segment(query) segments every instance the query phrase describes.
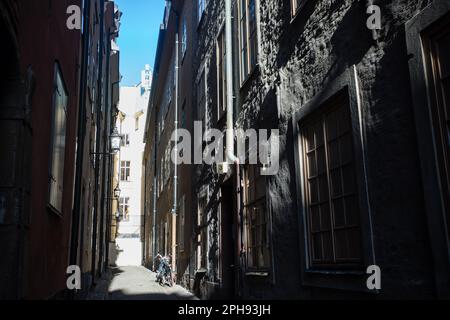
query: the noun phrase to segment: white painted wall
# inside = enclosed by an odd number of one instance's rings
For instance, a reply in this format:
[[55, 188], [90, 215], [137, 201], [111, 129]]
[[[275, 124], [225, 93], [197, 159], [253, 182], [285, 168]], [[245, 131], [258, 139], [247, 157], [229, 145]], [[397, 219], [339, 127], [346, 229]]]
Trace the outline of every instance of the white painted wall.
[[[151, 81], [144, 82], [145, 86], [140, 84], [134, 87], [121, 87], [120, 92], [119, 110], [126, 116], [123, 120], [118, 119], [117, 126], [120, 134], [129, 136], [129, 146], [122, 146], [120, 152], [120, 162], [125, 161], [130, 161], [130, 177], [129, 181], [119, 181], [119, 186], [121, 190], [120, 198], [129, 198], [129, 221], [122, 220], [119, 224], [118, 231], [119, 235], [116, 241], [119, 250], [116, 264], [119, 266], [136, 265], [140, 265], [142, 261], [142, 244], [140, 240], [141, 222], [141, 192], [142, 162], [145, 145], [143, 141]], [[148, 65], [141, 75], [144, 81], [147, 71], [151, 73]]]

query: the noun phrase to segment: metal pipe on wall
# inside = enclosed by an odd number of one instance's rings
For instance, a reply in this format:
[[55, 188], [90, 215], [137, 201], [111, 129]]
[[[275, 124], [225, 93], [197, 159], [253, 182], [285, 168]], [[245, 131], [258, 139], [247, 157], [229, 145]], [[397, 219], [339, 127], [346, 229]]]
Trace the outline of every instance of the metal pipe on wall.
[[[177, 145], [178, 141], [178, 111], [179, 71], [179, 35], [176, 31], [175, 38], [176, 36], [175, 47], [175, 97], [174, 124], [175, 136], [177, 140], [174, 146], [174, 170], [173, 193], [173, 198], [172, 221], [172, 263], [174, 272], [176, 273], [176, 244], [177, 222], [178, 198], [178, 149]], [[176, 26], [178, 27], [178, 14]]]
[[232, 7], [231, 0], [225, 0], [225, 17], [226, 53], [226, 63], [227, 93], [227, 119], [226, 142], [226, 146], [227, 162], [232, 163], [239, 164], [239, 159], [234, 153], [234, 127], [233, 108], [234, 104], [233, 81], [233, 65], [232, 50], [233, 46], [232, 41]]

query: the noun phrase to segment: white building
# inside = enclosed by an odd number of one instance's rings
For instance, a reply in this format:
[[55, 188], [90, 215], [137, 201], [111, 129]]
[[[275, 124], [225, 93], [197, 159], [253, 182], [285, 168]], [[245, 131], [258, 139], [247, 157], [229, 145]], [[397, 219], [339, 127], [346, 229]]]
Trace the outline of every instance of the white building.
[[121, 87], [119, 106], [120, 114], [117, 121], [117, 126], [119, 131], [122, 136], [122, 145], [119, 156], [119, 186], [121, 190], [119, 202], [119, 210], [122, 215], [122, 219], [119, 223], [118, 231], [117, 244], [120, 249], [118, 258], [116, 264], [120, 266], [127, 265], [140, 265], [142, 261], [142, 246], [140, 238], [141, 226], [142, 221], [141, 216], [141, 191], [142, 159], [145, 145], [143, 142], [144, 131], [152, 78], [152, 73], [148, 64], [141, 74], [141, 83], [132, 87]]

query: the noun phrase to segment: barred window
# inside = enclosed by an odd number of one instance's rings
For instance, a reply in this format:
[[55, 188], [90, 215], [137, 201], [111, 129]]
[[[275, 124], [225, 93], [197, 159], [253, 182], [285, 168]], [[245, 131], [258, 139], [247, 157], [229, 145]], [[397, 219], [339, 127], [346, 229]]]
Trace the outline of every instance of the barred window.
[[266, 206], [266, 201], [265, 188], [266, 184], [265, 177], [260, 175], [261, 166], [247, 164], [244, 177], [244, 204], [246, 228], [247, 248], [247, 264], [250, 269], [267, 270], [270, 266], [270, 256], [268, 230], [268, 220]]
[[307, 120], [300, 127], [301, 131], [305, 182], [305, 204], [307, 212], [308, 238], [310, 250], [310, 259], [312, 266], [333, 266], [359, 264], [362, 257], [361, 248], [358, 193], [356, 183], [355, 165], [352, 135], [350, 111], [345, 97], [339, 97], [331, 104], [325, 106], [327, 111], [320, 111]]

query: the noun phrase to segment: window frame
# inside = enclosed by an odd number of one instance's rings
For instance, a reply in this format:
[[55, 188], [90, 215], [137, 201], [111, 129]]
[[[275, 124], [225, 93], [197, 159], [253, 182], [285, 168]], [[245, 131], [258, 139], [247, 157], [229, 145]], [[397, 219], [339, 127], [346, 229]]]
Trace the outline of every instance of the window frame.
[[[260, 172], [261, 168], [257, 165], [245, 165], [243, 186], [244, 198], [243, 208], [244, 210], [244, 239], [246, 254], [246, 272], [248, 276], [251, 273], [263, 273], [268, 276], [272, 269], [273, 263], [272, 240], [270, 234], [271, 222], [270, 213], [268, 205], [267, 188], [267, 184], [268, 180], [266, 176], [259, 175], [264, 181], [264, 195], [254, 199], [248, 200], [249, 194], [247, 185], [248, 183], [249, 168], [252, 167], [253, 172]], [[254, 229], [250, 226], [248, 208], [260, 204], [263, 209], [264, 207], [264, 213], [266, 240], [266, 248], [268, 256], [268, 265], [260, 266], [249, 265], [249, 248], [254, 248], [262, 246], [262, 244], [258, 244], [255, 246], [250, 247], [250, 242], [249, 238], [250, 234], [250, 229]], [[252, 185], [260, 186], [256, 180]], [[261, 224], [256, 226], [261, 228]]]
[[446, 212], [443, 196], [442, 183], [442, 175], [445, 175], [437, 165], [439, 161], [436, 145], [436, 130], [433, 125], [433, 116], [432, 109], [434, 108], [433, 95], [430, 91], [433, 87], [433, 81], [430, 77], [431, 70], [426, 53], [426, 45], [428, 34], [446, 16], [450, 16], [450, 2], [446, 0], [435, 0], [405, 24], [405, 31], [408, 57], [410, 57], [409, 62], [410, 83], [412, 96], [412, 103], [415, 121], [419, 155], [419, 159], [421, 166], [421, 176], [425, 192], [424, 193], [426, 216], [430, 238], [434, 268], [436, 291], [440, 298], [450, 298], [450, 289], [447, 285], [450, 281], [450, 258], [442, 259], [442, 256], [446, 256], [450, 248]]
[[[259, 25], [259, 0], [238, 0], [237, 3], [237, 18], [236, 18], [238, 29], [238, 44], [239, 50], [238, 54], [239, 58], [239, 73], [240, 87], [242, 88], [258, 67], [259, 65], [260, 38]], [[255, 57], [255, 62], [253, 66], [251, 63], [250, 39], [249, 6], [249, 1], [254, 1], [255, 11], [255, 26], [254, 35], [256, 43], [255, 48], [256, 52], [254, 53]], [[242, 26], [244, 17], [245, 19], [245, 47], [243, 44], [243, 33]], [[242, 2], [245, 1], [245, 17], [242, 16]], [[245, 50], [245, 66], [243, 63], [243, 54]]]
[[180, 232], [179, 230], [178, 244], [179, 252], [184, 252], [185, 250], [185, 228], [186, 208], [186, 195], [182, 194], [184, 195], [180, 198], [179, 211], [178, 209], [179, 215], [179, 220], [178, 218], [179, 228]]
[[[311, 186], [308, 180], [312, 178], [320, 184], [320, 177], [325, 178], [326, 184], [326, 201], [322, 200], [320, 190], [316, 195], [316, 202], [312, 203], [306, 200], [305, 217], [305, 222], [307, 225], [307, 233], [310, 268], [319, 269], [357, 269], [361, 267], [361, 249], [357, 257], [337, 258], [338, 246], [335, 234], [340, 231], [349, 231], [353, 229], [357, 229], [359, 234], [361, 226], [359, 219], [360, 211], [359, 204], [359, 200], [360, 195], [356, 187], [356, 178], [353, 182], [355, 184], [353, 193], [344, 191], [343, 169], [350, 167], [355, 172], [355, 165], [353, 139], [350, 139], [352, 150], [351, 158], [346, 161], [339, 159], [338, 163], [329, 164], [336, 155], [331, 154], [332, 144], [337, 142], [345, 136], [352, 138], [352, 130], [351, 123], [348, 124], [348, 131], [340, 136], [336, 127], [336, 137], [328, 140], [330, 133], [328, 127], [332, 114], [343, 108], [348, 108], [348, 103], [347, 95], [341, 93], [335, 95], [311, 115], [300, 121], [300, 139], [302, 144], [301, 148], [303, 152], [300, 156], [303, 163], [304, 170], [301, 174], [305, 177], [304, 181], [305, 199], [316, 193], [311, 192]], [[358, 207], [358, 219], [357, 223], [349, 224], [344, 223], [341, 227], [334, 225], [336, 220], [334, 201], [341, 200], [346, 208], [345, 200], [350, 198], [356, 198]], [[332, 259], [327, 262], [325, 256], [313, 261], [314, 252], [313, 235], [320, 235], [323, 244], [322, 236], [328, 232], [331, 242], [330, 251]], [[329, 219], [329, 230], [323, 230], [320, 222], [319, 232], [313, 228], [311, 207], [319, 207], [321, 212], [324, 205], [329, 209], [328, 215]], [[313, 149], [309, 150], [305, 135], [305, 131], [313, 130], [317, 125], [320, 129], [323, 142], [320, 146], [315, 145]], [[310, 161], [306, 159], [313, 153], [315, 163], [319, 158], [317, 155], [319, 149], [323, 149], [324, 163], [324, 171], [320, 174], [317, 162], [315, 167], [316, 172], [311, 177], [309, 172], [310, 168]], [[333, 175], [339, 169], [340, 177], [340, 192], [335, 193], [334, 186], [332, 181]], [[350, 110], [347, 110], [350, 122], [351, 120]]]
[[[205, 133], [208, 128], [208, 119], [209, 121], [208, 114], [208, 70], [207, 63], [203, 62], [199, 71], [196, 81], [196, 100], [197, 104], [196, 109], [197, 117], [197, 121], [202, 121], [202, 127]], [[201, 106], [200, 102], [200, 92], [203, 102]]]
[[[61, 216], [63, 212], [64, 202], [64, 187], [61, 193], [60, 206], [62, 207], [58, 208], [52, 203], [51, 195], [52, 193], [52, 180], [54, 180], [53, 174], [54, 156], [56, 127], [55, 123], [56, 109], [56, 97], [58, 89], [57, 86], [58, 77], [59, 77], [66, 97], [66, 106], [62, 108], [65, 114], [64, 133], [64, 140], [67, 141], [68, 117], [69, 99], [69, 94], [59, 61], [55, 61], [54, 64], [53, 92], [52, 97], [52, 105], [51, 118], [52, 124], [50, 140], [48, 174], [49, 181], [48, 182], [48, 198], [47, 200], [50, 211], [57, 214], [57, 215]], [[65, 169], [66, 147], [64, 147], [63, 155], [62, 168], [61, 172], [62, 176], [61, 186], [63, 187], [65, 179], [64, 174]], [[66, 146], [66, 143], [63, 144]]]
[[[207, 5], [208, 7], [209, 0], [197, 0], [197, 12], [198, 18], [197, 20], [198, 26], [200, 25], [202, 21], [206, 11]], [[200, 11], [201, 8], [201, 13]], [[202, 3], [202, 7], [201, 5]]]
[[[374, 254], [368, 181], [367, 177], [364, 127], [356, 65], [353, 65], [342, 74], [329, 83], [326, 87], [308, 102], [303, 105], [294, 115], [292, 120], [295, 155], [295, 176], [297, 195], [297, 207], [299, 219], [299, 235], [301, 265], [300, 270], [302, 284], [307, 286], [322, 287], [375, 293], [378, 291], [368, 290], [366, 283], [366, 267], [376, 264]], [[313, 114], [342, 93], [347, 96], [352, 126], [356, 182], [360, 211], [361, 246], [362, 250], [362, 260], [360, 268], [350, 269], [332, 267], [324, 268], [315, 268], [310, 261], [310, 254], [307, 224], [307, 214], [305, 206], [305, 184], [303, 156], [303, 146], [300, 128], [302, 123]]]
[[[128, 222], [130, 221], [130, 216], [129, 212], [130, 206], [130, 197], [120, 197], [119, 200], [119, 212], [122, 214], [123, 220], [121, 221]], [[125, 209], [123, 208], [128, 209], [128, 213], [127, 214], [126, 210], [122, 210]], [[126, 218], [128, 219], [125, 219]]]
[[185, 15], [184, 14], [182, 18], [181, 29], [181, 62], [183, 63], [185, 57], [187, 52], [187, 43], [188, 39], [187, 28], [187, 20]]
[[[131, 182], [131, 161], [129, 160], [121, 160], [120, 167], [120, 181], [123, 182]], [[127, 176], [127, 169], [128, 171], [128, 179], [123, 179], [122, 170], [125, 170], [125, 176]], [[125, 163], [125, 166], [122, 166], [123, 163]], [[128, 167], [127, 165], [128, 163]]]
[[209, 234], [208, 213], [209, 189], [209, 187], [202, 187], [199, 193], [197, 201], [197, 210], [195, 218], [195, 225], [198, 232], [196, 236], [195, 255], [195, 266], [196, 272], [204, 268], [207, 270], [208, 266]]
[[[227, 83], [226, 60], [226, 48], [224, 52], [223, 47], [227, 48], [226, 47], [225, 32], [225, 23], [222, 23], [221, 27], [219, 28], [219, 32], [216, 38], [216, 61], [217, 83], [217, 121], [220, 121], [226, 113], [228, 100], [227, 93]], [[222, 83], [222, 91], [223, 97], [221, 97], [220, 90], [220, 86]], [[220, 76], [222, 72], [222, 81], [220, 81]], [[222, 104], [222, 110], [220, 109]]]

